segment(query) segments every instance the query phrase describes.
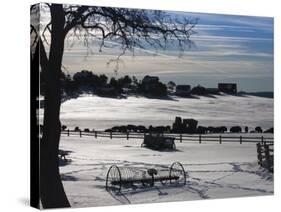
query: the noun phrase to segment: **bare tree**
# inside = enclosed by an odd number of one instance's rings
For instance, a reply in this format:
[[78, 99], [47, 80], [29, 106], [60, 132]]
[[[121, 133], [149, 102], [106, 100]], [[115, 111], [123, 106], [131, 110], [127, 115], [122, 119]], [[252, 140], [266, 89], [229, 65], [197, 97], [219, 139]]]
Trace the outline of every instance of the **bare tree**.
[[[64, 41], [70, 36], [79, 36], [82, 32], [87, 41], [91, 37], [101, 40], [99, 48], [101, 52], [107, 41], [112, 41], [120, 44], [120, 53], [117, 57], [116, 62], [128, 50], [133, 52], [135, 47], [142, 48], [149, 46], [158, 49], [165, 49], [169, 43], [176, 42], [180, 53], [193, 44], [189, 37], [194, 33], [196, 22], [183, 18], [177, 19], [161, 11], [151, 10], [132, 9], [101, 7], [54, 4], [41, 4], [39, 8], [45, 8], [50, 13], [50, 21], [43, 26], [36, 27], [31, 24], [31, 32], [33, 39], [32, 46], [36, 46], [40, 53], [40, 66], [46, 77], [45, 105], [44, 110], [44, 127], [42, 140], [40, 142], [40, 196], [42, 204], [44, 208], [62, 207], [69, 207], [70, 205], [64, 191], [59, 172], [58, 159], [58, 150], [59, 146], [61, 125], [59, 117], [60, 111], [60, 77], [62, 66], [62, 61], [64, 50]], [[38, 6], [32, 6], [31, 11], [38, 10]], [[47, 44], [50, 52], [47, 54], [45, 49]]]

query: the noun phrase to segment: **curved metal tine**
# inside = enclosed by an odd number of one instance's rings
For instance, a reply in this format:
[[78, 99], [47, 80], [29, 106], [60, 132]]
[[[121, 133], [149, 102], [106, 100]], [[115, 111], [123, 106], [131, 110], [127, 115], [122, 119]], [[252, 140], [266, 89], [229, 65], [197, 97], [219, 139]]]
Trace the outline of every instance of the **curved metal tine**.
[[[169, 173], [170, 180], [170, 184], [172, 184], [173, 180], [178, 184], [180, 184], [180, 181], [184, 181], [181, 183], [184, 185], [186, 185], [186, 174], [184, 168], [180, 162], [175, 162], [171, 165]], [[173, 179], [174, 177], [178, 177], [178, 179]]]
[[[119, 167], [115, 165], [112, 165], [109, 169], [107, 174], [106, 185], [107, 190], [115, 190], [113, 191], [117, 190], [119, 193], [121, 190], [121, 182], [122, 178], [121, 177], [121, 173]], [[115, 182], [115, 186], [114, 184]]]

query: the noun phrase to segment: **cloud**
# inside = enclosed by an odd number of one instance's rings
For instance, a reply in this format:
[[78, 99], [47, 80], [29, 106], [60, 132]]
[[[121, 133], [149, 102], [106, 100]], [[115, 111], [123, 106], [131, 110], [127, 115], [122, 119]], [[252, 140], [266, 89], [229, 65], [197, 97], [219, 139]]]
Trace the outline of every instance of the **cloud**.
[[[200, 18], [199, 23], [195, 29], [198, 33], [190, 37], [197, 44], [188, 50], [179, 57], [178, 47], [173, 43], [165, 50], [156, 50], [148, 46], [147, 49], [134, 48], [135, 58], [130, 51], [122, 57], [118, 72], [121, 76], [127, 74], [141, 76], [148, 74], [155, 75], [162, 77], [167, 77], [172, 80], [175, 79], [181, 82], [185, 79], [211, 79], [215, 80], [224, 79], [243, 79], [260, 78], [273, 79], [273, 18], [238, 16], [229, 16], [213, 14], [184, 13], [187, 16]], [[83, 40], [79, 40], [74, 37], [70, 37], [68, 42], [66, 42], [63, 63], [67, 70], [71, 73], [85, 69], [92, 70], [97, 73], [104, 73], [113, 76], [115, 67], [114, 62], [108, 67], [107, 62], [117, 57], [121, 52], [120, 45], [114, 41], [106, 41], [107, 47], [103, 48], [103, 52], [99, 52], [99, 39], [91, 40], [88, 46], [84, 45]], [[254, 82], [252, 86], [262, 86]], [[171, 13], [173, 14], [182, 15], [183, 13]], [[74, 45], [71, 44], [74, 40]]]
[[256, 37], [248, 37], [228, 36], [210, 35], [194, 35], [193, 39], [196, 41], [204, 40], [205, 41], [219, 41], [236, 42], [253, 41], [272, 41], [272, 38]]

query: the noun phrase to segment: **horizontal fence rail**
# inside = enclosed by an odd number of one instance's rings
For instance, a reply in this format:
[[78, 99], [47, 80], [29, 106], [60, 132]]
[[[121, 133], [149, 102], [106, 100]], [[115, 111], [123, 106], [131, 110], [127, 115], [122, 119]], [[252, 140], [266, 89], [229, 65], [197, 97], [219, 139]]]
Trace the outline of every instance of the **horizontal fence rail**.
[[[244, 143], [256, 143], [258, 142], [262, 144], [267, 143], [273, 143], [274, 139], [273, 137], [267, 136], [251, 136], [251, 134], [246, 134], [243, 136], [239, 134], [240, 135], [230, 134], [183, 134], [167, 133], [163, 133], [164, 136], [170, 137], [174, 137], [176, 141], [182, 142], [185, 141], [196, 142], [200, 143], [205, 142], [216, 142], [220, 144], [225, 143], [232, 142], [236, 142], [241, 144]], [[112, 139], [117, 138], [123, 138], [127, 140], [132, 139], [144, 139], [144, 136], [150, 134], [148, 133], [126, 132], [114, 132], [96, 131], [92, 131], [86, 132], [88, 131], [67, 130], [63, 130], [65, 131], [61, 131], [61, 134], [69, 136], [74, 135], [81, 136], [79, 137], [86, 136], [92, 136], [96, 138], [100, 137], [104, 138], [108, 138]]]

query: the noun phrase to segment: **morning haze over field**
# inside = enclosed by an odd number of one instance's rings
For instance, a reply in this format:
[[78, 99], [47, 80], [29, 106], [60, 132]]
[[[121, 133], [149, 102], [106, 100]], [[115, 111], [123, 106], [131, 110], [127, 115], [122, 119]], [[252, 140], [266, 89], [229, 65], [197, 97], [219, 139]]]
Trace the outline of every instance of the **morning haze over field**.
[[[72, 74], [83, 69], [90, 70], [97, 74], [104, 74], [117, 77], [127, 75], [134, 75], [141, 80], [146, 74], [159, 76], [161, 81], [166, 82], [171, 80], [179, 84], [189, 84], [193, 86], [200, 84], [207, 87], [216, 87], [218, 82], [234, 82], [238, 84], [238, 90], [251, 92], [262, 91], [273, 91], [273, 18], [209, 14], [193, 13], [167, 12], [170, 16], [179, 18], [188, 17], [193, 23], [197, 21], [197, 24], [194, 29], [195, 33], [191, 37], [193, 44], [182, 55], [178, 50], [178, 46], [171, 44], [167, 46], [166, 50], [156, 50], [149, 46], [145, 46], [145, 50], [138, 48], [134, 48], [134, 53], [127, 51], [121, 58], [118, 68], [118, 73], [115, 72], [116, 66], [116, 62], [107, 63], [115, 58], [121, 53], [120, 44], [110, 41], [105, 40], [105, 46], [100, 53], [99, 49], [100, 39], [88, 40], [87, 44], [84, 43], [84, 39], [79, 39], [71, 37], [66, 40], [66, 46], [64, 54], [63, 62], [66, 73]], [[86, 44], [91, 48], [84, 48]]]

